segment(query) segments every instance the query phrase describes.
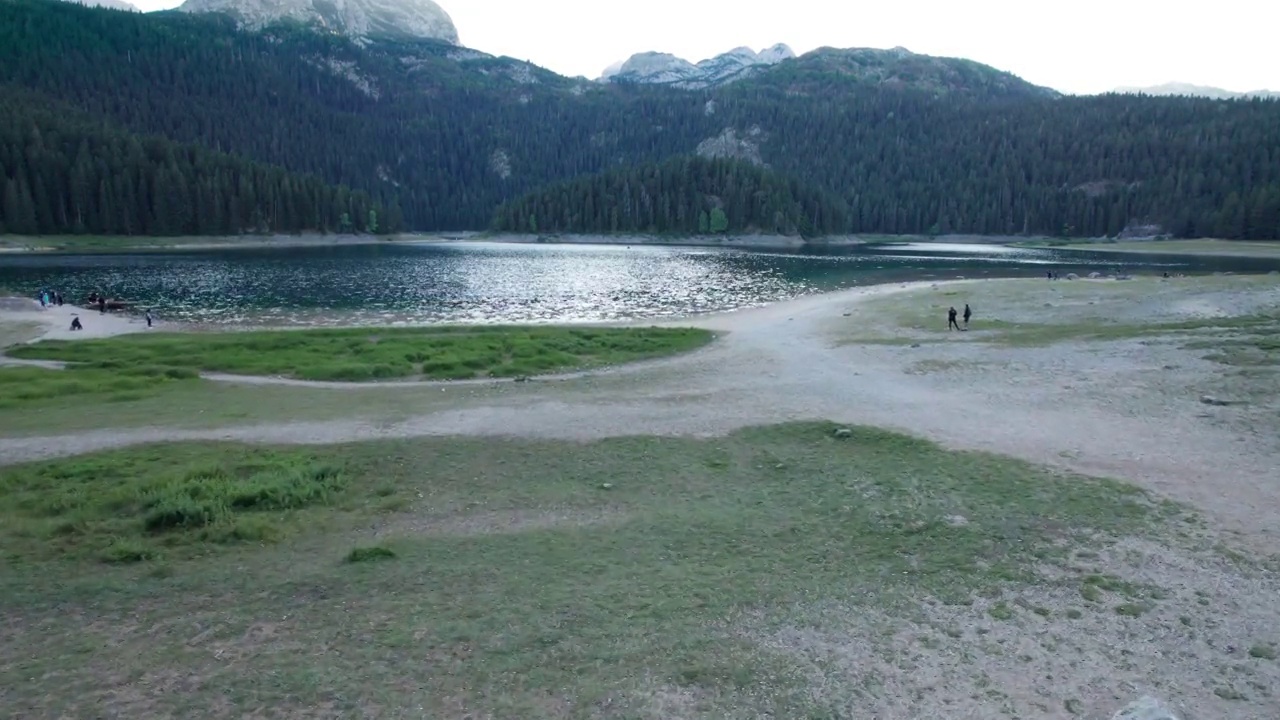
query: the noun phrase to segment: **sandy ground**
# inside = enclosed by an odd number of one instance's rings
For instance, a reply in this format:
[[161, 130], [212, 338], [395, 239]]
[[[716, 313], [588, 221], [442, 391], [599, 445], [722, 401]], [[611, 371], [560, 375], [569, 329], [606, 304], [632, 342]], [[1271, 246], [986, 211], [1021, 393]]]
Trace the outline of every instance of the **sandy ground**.
[[[1077, 472], [1125, 479], [1203, 511], [1215, 538], [1256, 558], [1276, 558], [1280, 545], [1280, 409], [1276, 393], [1259, 395], [1248, 404], [1219, 407], [1203, 404], [1201, 395], [1223, 380], [1223, 367], [1176, 343], [1142, 339], [1062, 342], [1040, 348], [972, 342], [972, 333], [935, 334], [918, 345], [849, 342], [861, 333], [875, 334], [881, 305], [896, 296], [925, 303], [932, 293], [956, 293], [956, 300], [1006, 287], [1000, 279], [869, 287], [803, 298], [756, 309], [667, 323], [702, 326], [725, 333], [719, 341], [691, 355], [614, 370], [513, 384], [511, 392], [466, 399], [454, 407], [395, 421], [374, 417], [187, 430], [162, 427], [102, 430], [61, 436], [0, 438], [0, 458], [10, 462], [160, 440], [211, 439], [310, 444], [388, 437], [475, 435], [585, 439], [634, 434], [721, 434], [746, 425], [818, 418], [894, 428], [936, 440], [949, 447], [995, 452]], [[992, 717], [987, 688], [1000, 688], [1019, 717], [1105, 717], [1141, 693], [1174, 699], [1188, 717], [1273, 718], [1280, 687], [1280, 664], [1247, 656], [1251, 642], [1280, 642], [1275, 571], [1244, 577], [1215, 549], [1192, 553], [1151, 546], [1122, 546], [1092, 563], [1128, 579], [1171, 589], [1172, 596], [1135, 626], [1116, 614], [1094, 613], [1081, 625], [1057, 619], [1081, 602], [1078, 593], [1048, 589], [1017, 601], [1049, 608], [1054, 619], [1027, 612], [1010, 624], [993, 623], [982, 608], [925, 607], [923, 619], [875, 618], [839, 610], [803, 627], [745, 622], [733, 631], [813, 666], [815, 692], [844, 692], [850, 679], [873, 671], [887, 691], [875, 717]], [[1280, 307], [1280, 281], [1245, 294], [1224, 291], [1177, 295], [1177, 287], [1149, 279], [1150, 298], [1111, 310], [1083, 298], [1116, 286], [1115, 280], [1070, 285], [1046, 286], [1045, 304], [1007, 310], [1008, 320], [1052, 306], [1054, 312], [1115, 312], [1171, 320], [1242, 314]], [[35, 310], [0, 312], [0, 321], [45, 323], [51, 337], [67, 337], [71, 310]], [[135, 319], [86, 313], [86, 336], [143, 330]], [[952, 625], [967, 628], [962, 638], [939, 633], [932, 649], [897, 647], [912, 638]], [[850, 700], [850, 711], [869, 711], [865, 700]], [[983, 305], [975, 327], [995, 310]], [[349, 383], [330, 392], [361, 392]]]
[[[113, 312], [101, 313], [97, 311], [70, 305], [41, 307], [38, 301], [21, 298], [0, 298], [0, 324], [11, 325], [34, 325], [38, 330], [38, 339], [78, 339], [107, 337], [148, 330], [143, 317]], [[78, 331], [70, 330], [72, 318], [80, 316], [83, 329]]]

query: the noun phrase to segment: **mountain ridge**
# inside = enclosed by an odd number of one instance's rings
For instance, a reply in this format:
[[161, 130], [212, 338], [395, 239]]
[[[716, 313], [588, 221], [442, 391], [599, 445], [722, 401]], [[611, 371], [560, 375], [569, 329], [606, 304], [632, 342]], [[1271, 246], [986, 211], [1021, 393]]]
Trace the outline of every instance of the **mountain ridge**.
[[457, 45], [459, 39], [456, 27], [447, 12], [432, 0], [186, 0], [176, 9], [189, 13], [223, 13], [233, 17], [245, 27], [259, 29], [283, 20], [297, 21], [351, 37], [365, 39], [380, 37], [408, 37], [439, 40]]
[[652, 51], [637, 53], [606, 68], [598, 79], [602, 82], [623, 82], [660, 84], [689, 89], [698, 89], [720, 85], [740, 78], [753, 69], [774, 64], [796, 56], [787, 44], [779, 43], [757, 52], [746, 46], [740, 46], [723, 53], [693, 63], [672, 54]]
[[1155, 96], [1172, 96], [1203, 97], [1213, 99], [1262, 98], [1280, 98], [1280, 91], [1258, 90], [1241, 92], [1228, 90], [1219, 87], [1199, 85], [1174, 81], [1153, 86], [1141, 87], [1126, 86], [1116, 88], [1112, 92], [1123, 94], [1141, 94]]
[[918, 54], [899, 46], [890, 49], [821, 47], [798, 56], [786, 44], [776, 44], [757, 53], [749, 48], [740, 47], [694, 64], [669, 53], [647, 52], [634, 54], [620, 64], [616, 63], [605, 69], [598, 81], [607, 83], [659, 85], [691, 90], [719, 87], [748, 78], [769, 82], [807, 84], [815, 80], [823, 82], [835, 79], [863, 86], [887, 85], [927, 90], [936, 94], [962, 91], [976, 82], [1003, 95], [1059, 97], [1057, 90], [1034, 85], [1013, 74], [971, 60]]
[[[1239, 102], [1115, 95], [1061, 96], [970, 60], [940, 61], [902, 51], [821, 49], [716, 87], [689, 89], [642, 83], [597, 83], [434, 40], [405, 37], [359, 40], [286, 22], [251, 31], [216, 13], [121, 13], [44, 0], [5, 0], [0, 9], [0, 101], [20, 91], [142, 136], [159, 136], [291, 170], [367, 193], [392, 216], [398, 208], [412, 231], [486, 228], [501, 203], [576, 178], [693, 155], [743, 160], [833, 194], [845, 207], [851, 233], [1050, 234], [1056, 236], [1113, 236], [1131, 227], [1157, 225], [1173, 236], [1280, 237], [1280, 155], [1254, 149], [1280, 147], [1280, 101]], [[22, 165], [5, 164], [6, 183], [26, 182]], [[560, 211], [573, 212], [578, 200], [566, 198]]]

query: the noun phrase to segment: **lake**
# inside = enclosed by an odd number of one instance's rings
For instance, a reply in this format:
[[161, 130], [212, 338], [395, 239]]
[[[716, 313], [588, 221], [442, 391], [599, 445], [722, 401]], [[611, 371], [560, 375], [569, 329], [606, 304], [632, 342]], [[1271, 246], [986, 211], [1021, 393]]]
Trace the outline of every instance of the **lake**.
[[808, 293], [878, 283], [963, 277], [1042, 277], [1046, 271], [1159, 273], [1262, 272], [1280, 269], [1280, 259], [1228, 258], [1101, 253], [1073, 250], [1041, 250], [982, 244], [911, 243], [780, 251], [660, 246], [463, 243], [414, 243], [87, 255], [59, 254], [0, 254], [0, 287], [34, 296], [40, 287], [55, 288], [78, 300], [94, 290], [151, 307], [165, 320], [212, 324], [261, 324], [284, 325], [467, 323], [593, 322], [666, 317], [751, 307]]

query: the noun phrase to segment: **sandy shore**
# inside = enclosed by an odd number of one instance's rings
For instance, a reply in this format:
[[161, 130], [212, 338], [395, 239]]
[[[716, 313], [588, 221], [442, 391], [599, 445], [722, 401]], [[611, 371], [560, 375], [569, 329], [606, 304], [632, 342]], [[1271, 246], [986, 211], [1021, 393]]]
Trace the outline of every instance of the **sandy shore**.
[[[53, 339], [57, 340], [102, 338], [148, 330], [144, 318], [115, 312], [104, 313], [71, 305], [41, 307], [37, 301], [20, 298], [0, 298], [0, 325], [35, 327], [35, 337], [30, 339]], [[73, 318], [79, 316], [84, 329], [76, 331], [70, 329]]]

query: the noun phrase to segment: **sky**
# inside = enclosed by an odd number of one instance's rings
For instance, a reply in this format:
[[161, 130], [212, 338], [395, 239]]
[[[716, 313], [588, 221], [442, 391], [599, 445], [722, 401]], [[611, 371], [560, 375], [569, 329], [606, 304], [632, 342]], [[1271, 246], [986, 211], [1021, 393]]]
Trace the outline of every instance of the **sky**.
[[[637, 52], [661, 50], [695, 62], [744, 44], [757, 50], [781, 42], [800, 54], [821, 46], [888, 48], [900, 46], [921, 54], [967, 58], [1012, 72], [1030, 82], [1070, 93], [1097, 93], [1125, 86], [1149, 86], [1175, 81], [1242, 91], [1280, 88], [1280, 44], [1274, 36], [1280, 21], [1280, 4], [1271, 0], [1071, 0], [788, 0], [768, 4], [738, 0], [647, 0], [643, 2], [613, 2], [603, 0], [437, 0], [455, 21], [463, 45], [493, 54], [523, 59], [568, 76], [598, 77], [604, 68]], [[132, 0], [143, 10], [175, 7], [179, 0]]]

